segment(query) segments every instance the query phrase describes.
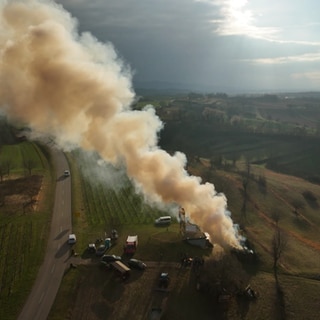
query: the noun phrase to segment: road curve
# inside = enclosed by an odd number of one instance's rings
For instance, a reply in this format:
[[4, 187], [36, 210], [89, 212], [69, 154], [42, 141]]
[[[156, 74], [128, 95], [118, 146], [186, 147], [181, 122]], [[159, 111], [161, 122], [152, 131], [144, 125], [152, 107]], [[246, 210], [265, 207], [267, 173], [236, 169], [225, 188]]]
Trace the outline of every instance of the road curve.
[[65, 169], [69, 169], [67, 161], [63, 152], [55, 148], [52, 148], [52, 155], [56, 170], [56, 175], [57, 181], [56, 185], [54, 206], [52, 216], [51, 227], [46, 252], [43, 263], [40, 268], [31, 292], [17, 320], [43, 320], [47, 319], [60, 285], [64, 273], [66, 269], [70, 264], [70, 248], [67, 242], [69, 233], [72, 233], [71, 202], [71, 178], [62, 176]]

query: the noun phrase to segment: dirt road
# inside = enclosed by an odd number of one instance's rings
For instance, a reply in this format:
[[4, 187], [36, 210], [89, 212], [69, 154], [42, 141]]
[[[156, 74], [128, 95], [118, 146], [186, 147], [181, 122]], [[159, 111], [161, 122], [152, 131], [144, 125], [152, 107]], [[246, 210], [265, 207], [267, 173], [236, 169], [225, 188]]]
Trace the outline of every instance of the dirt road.
[[26, 302], [18, 318], [20, 320], [43, 320], [47, 318], [59, 288], [62, 277], [66, 268], [70, 263], [70, 248], [67, 242], [68, 236], [71, 231], [72, 226], [71, 221], [71, 178], [63, 176], [64, 170], [69, 169], [64, 153], [56, 149], [52, 149], [53, 159], [56, 169], [56, 175], [57, 181], [55, 195], [55, 199], [52, 217], [50, 234], [48, 240], [47, 249], [43, 263], [39, 270], [37, 278]]

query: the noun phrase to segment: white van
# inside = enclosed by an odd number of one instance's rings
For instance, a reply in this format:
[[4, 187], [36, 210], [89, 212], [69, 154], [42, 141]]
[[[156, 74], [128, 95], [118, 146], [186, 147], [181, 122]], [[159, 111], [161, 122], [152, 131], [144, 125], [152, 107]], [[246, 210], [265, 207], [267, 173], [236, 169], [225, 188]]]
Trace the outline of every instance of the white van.
[[68, 240], [68, 244], [75, 244], [76, 242], [76, 235], [74, 234], [69, 234]]
[[171, 216], [162, 216], [155, 220], [155, 225], [169, 225], [171, 222]]

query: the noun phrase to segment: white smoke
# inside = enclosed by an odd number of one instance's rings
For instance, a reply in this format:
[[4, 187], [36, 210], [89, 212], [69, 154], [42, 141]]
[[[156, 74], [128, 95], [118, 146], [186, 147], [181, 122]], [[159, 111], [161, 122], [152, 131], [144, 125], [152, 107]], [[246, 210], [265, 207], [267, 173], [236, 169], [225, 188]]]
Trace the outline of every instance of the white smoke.
[[129, 108], [135, 97], [131, 84], [130, 69], [118, 58], [112, 45], [101, 43], [89, 33], [78, 34], [76, 20], [60, 6], [49, 0], [36, 0], [22, 1], [1, 1], [0, 37], [0, 105], [10, 118], [28, 123], [31, 128], [46, 135], [53, 136], [60, 147], [73, 145], [88, 150], [96, 151], [104, 160], [113, 164], [123, 164], [129, 177], [134, 180], [136, 186], [150, 199], [168, 204], [172, 203], [184, 207], [189, 216], [204, 231], [208, 232], [213, 240], [223, 246], [239, 246], [238, 238], [231, 219], [226, 210], [227, 202], [225, 196], [217, 193], [213, 185], [208, 183], [202, 185], [200, 177], [191, 176], [185, 171], [186, 159], [185, 155], [179, 152], [172, 156], [158, 147], [158, 133], [164, 126], [151, 106], [141, 111], [134, 111]]

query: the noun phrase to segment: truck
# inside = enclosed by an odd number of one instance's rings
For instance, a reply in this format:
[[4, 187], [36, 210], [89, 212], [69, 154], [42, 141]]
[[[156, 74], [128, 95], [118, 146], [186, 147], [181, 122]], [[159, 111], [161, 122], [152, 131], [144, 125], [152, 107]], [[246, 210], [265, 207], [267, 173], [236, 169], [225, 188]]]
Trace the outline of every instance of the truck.
[[137, 235], [131, 236], [130, 235], [127, 237], [126, 244], [124, 246], [124, 253], [127, 254], [134, 254], [137, 248], [138, 244], [138, 237]]

